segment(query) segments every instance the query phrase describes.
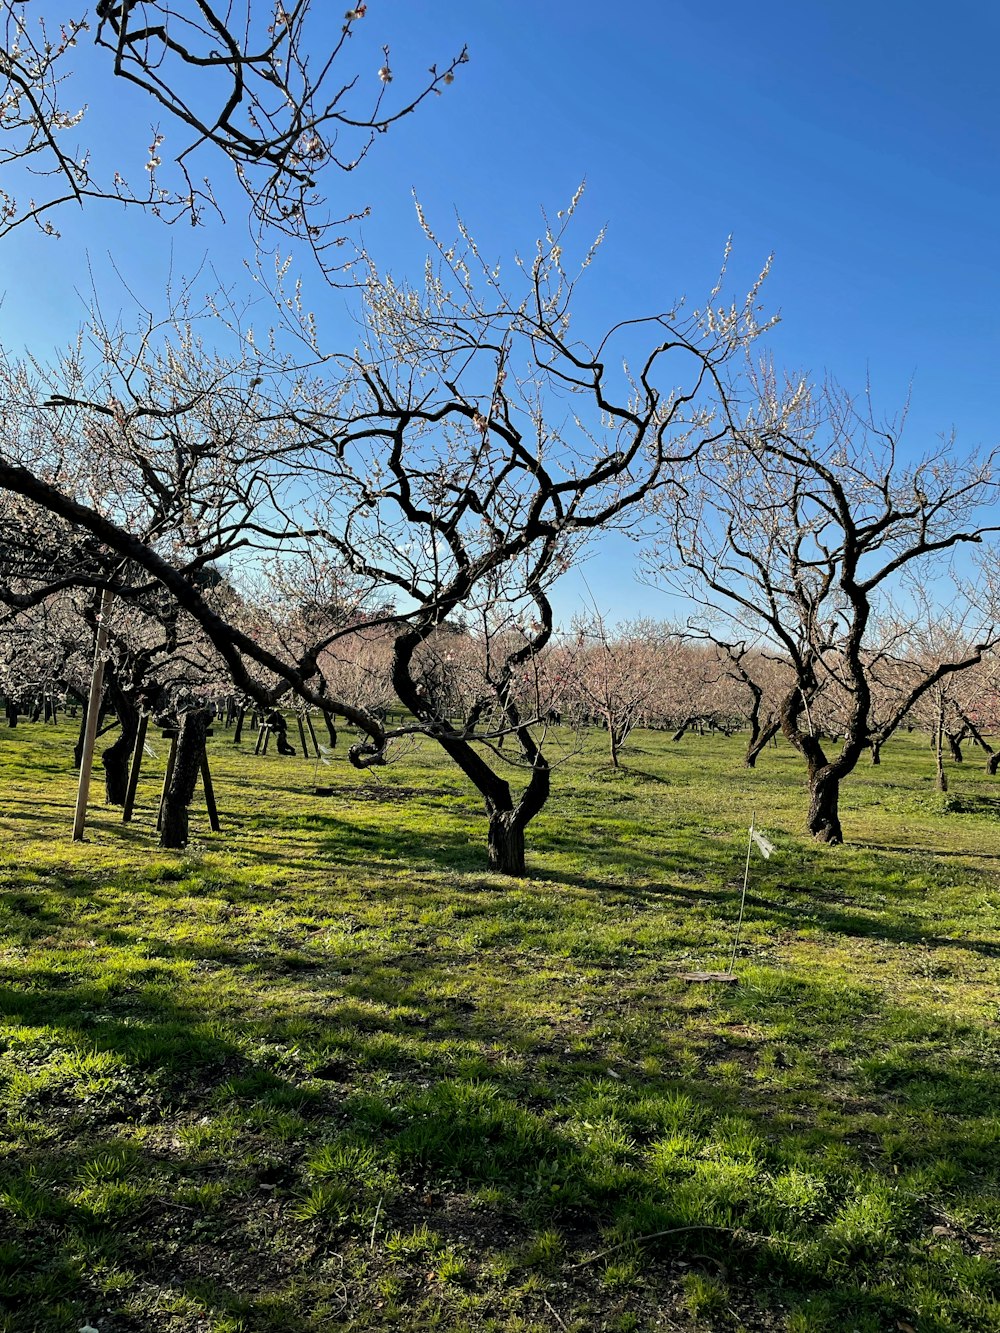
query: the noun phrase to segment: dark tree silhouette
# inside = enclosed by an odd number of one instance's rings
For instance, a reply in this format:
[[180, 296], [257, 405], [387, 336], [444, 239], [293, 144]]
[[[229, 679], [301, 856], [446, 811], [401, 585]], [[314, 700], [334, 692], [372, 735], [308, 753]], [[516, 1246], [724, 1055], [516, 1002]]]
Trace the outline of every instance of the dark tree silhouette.
[[[216, 5], [204, 0], [102, 0], [46, 6], [45, 16], [25, 0], [0, 3], [4, 45], [0, 57], [0, 164], [5, 176], [0, 198], [0, 236], [30, 220], [54, 234], [61, 205], [104, 199], [151, 210], [170, 222], [183, 217], [197, 224], [206, 209], [219, 211], [213, 181], [220, 158], [227, 160], [259, 226], [306, 238], [322, 257], [337, 238], [332, 230], [360, 207], [329, 207], [323, 194], [333, 177], [356, 167], [380, 135], [454, 80], [455, 71], [467, 58], [465, 50], [416, 79], [394, 78], [388, 48], [372, 42], [365, 3], [333, 13], [303, 0], [273, 5], [251, 0]], [[124, 81], [147, 95], [152, 128], [142, 161], [112, 163], [86, 138], [88, 102], [114, 106], [114, 81]], [[90, 41], [97, 57], [81, 61], [80, 48]]]

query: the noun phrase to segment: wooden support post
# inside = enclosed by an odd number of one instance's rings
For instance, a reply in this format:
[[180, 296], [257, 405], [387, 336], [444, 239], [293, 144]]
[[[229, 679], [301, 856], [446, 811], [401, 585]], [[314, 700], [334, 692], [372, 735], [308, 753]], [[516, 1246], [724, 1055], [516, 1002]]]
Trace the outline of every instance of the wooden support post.
[[128, 823], [131, 819], [133, 810], [149, 718], [148, 714], [140, 714], [131, 762], [127, 790], [123, 810], [122, 821]]
[[73, 828], [73, 841], [83, 840], [89, 791], [103, 685], [104, 669], [108, 638], [108, 619], [114, 596], [110, 590], [104, 590], [99, 616], [88, 708], [81, 761], [77, 800]]
[[261, 724], [259, 728], [256, 745], [255, 746], [255, 755], [259, 755], [264, 741], [266, 729], [265, 724]]
[[162, 828], [164, 804], [172, 776], [176, 758], [177, 742], [177, 732], [170, 736], [170, 746], [159, 806], [157, 821], [157, 831]]
[[271, 727], [265, 723], [263, 727], [263, 734], [264, 740], [262, 753], [266, 755], [271, 735]]
[[303, 723], [302, 715], [297, 712], [296, 717], [301, 744], [303, 757], [309, 758], [309, 751], [306, 739], [305, 730]]
[[201, 762], [201, 773], [210, 825], [213, 832], [220, 832], [221, 828], [216, 804], [213, 784], [208, 763], [207, 748], [203, 748]]
[[314, 750], [314, 754], [318, 757], [320, 753], [319, 746], [312, 720], [311, 715], [306, 713], [306, 721], [311, 738]]

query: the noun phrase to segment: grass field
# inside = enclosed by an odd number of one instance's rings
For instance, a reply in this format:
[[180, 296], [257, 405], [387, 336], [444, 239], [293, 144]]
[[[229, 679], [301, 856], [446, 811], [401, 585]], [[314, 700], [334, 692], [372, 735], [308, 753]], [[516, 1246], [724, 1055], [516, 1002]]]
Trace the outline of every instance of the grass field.
[[[930, 752], [905, 736], [845, 786], [841, 812], [849, 847], [817, 847], [801, 835], [806, 800], [795, 755], [771, 749], [753, 773], [740, 768], [740, 739], [639, 735], [618, 774], [607, 769], [601, 737], [557, 774], [555, 796], [528, 833], [530, 880], [508, 882], [485, 873], [485, 820], [475, 795], [431, 748], [416, 748], [376, 780], [336, 763], [321, 773], [335, 794], [316, 798], [312, 762], [240, 753], [217, 731], [211, 756], [225, 832], [212, 836], [197, 809], [187, 853], [161, 852], [151, 825], [159, 758], [143, 781], [134, 824], [96, 806], [84, 845], [68, 842], [74, 784], [71, 724], [0, 732], [0, 1330], [72, 1333], [88, 1322], [104, 1333], [446, 1329], [494, 1333], [684, 1330], [893, 1333], [1000, 1330], [998, 1143], [1000, 1136], [1000, 784], [971, 763], [951, 770], [952, 793], [935, 794]], [[754, 861], [736, 986], [687, 984], [679, 973], [728, 963], [752, 809], [778, 850]]]

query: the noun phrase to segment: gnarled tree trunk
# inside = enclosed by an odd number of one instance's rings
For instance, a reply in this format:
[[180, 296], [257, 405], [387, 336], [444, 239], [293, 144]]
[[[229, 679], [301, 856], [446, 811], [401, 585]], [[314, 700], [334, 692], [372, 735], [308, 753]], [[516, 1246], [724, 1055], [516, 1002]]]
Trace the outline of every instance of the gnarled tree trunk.
[[627, 736], [627, 732], [623, 735], [622, 730], [617, 728], [609, 721], [608, 727], [609, 741], [609, 751], [612, 766], [616, 769], [620, 768], [620, 763], [619, 758], [620, 750]]
[[529, 822], [543, 808], [550, 791], [551, 774], [549, 764], [531, 738], [530, 731], [520, 723], [516, 707], [508, 697], [503, 701], [506, 718], [524, 756], [532, 765], [527, 787], [515, 804], [509, 783], [493, 770], [471, 743], [458, 734], [448, 719], [433, 714], [410, 672], [414, 652], [426, 634], [428, 627], [422, 630], [412, 630], [396, 639], [393, 666], [393, 684], [400, 701], [420, 720], [426, 722], [434, 739], [472, 782], [483, 797], [488, 819], [487, 847], [490, 869], [498, 873], [520, 877], [525, 875], [525, 830]]
[[775, 738], [780, 730], [780, 721], [772, 720], [763, 727], [760, 726], [756, 719], [751, 718], [751, 733], [744, 760], [745, 767], [754, 768], [759, 755], [771, 740]]
[[672, 742], [678, 742], [682, 739], [689, 727], [693, 724], [694, 720], [691, 716], [684, 719], [680, 726], [671, 737]]
[[516, 811], [491, 809], [488, 802], [489, 827], [488, 834], [488, 853], [490, 868], [496, 872], [517, 877], [525, 877], [525, 837], [524, 826], [517, 819]]
[[808, 830], [819, 841], [839, 845], [843, 840], [842, 830], [839, 818], [839, 778], [832, 771], [830, 765], [825, 765], [809, 775], [810, 803], [807, 821]]
[[[781, 729], [786, 738], [806, 759], [810, 800], [807, 821], [807, 829], [817, 841], [836, 845], [844, 841], [839, 817], [839, 790], [841, 780], [853, 770], [869, 739], [856, 723], [847, 735], [840, 753], [833, 761], [827, 760], [819, 730], [813, 727], [808, 701], [816, 689], [815, 675], [810, 673], [802, 686], [797, 686], [786, 695], [781, 705]], [[800, 728], [799, 720], [804, 715], [808, 730]]]
[[108, 804], [124, 806], [128, 788], [129, 763], [134, 747], [139, 721], [139, 711], [134, 701], [123, 691], [115, 673], [109, 663], [105, 677], [109, 693], [120, 723], [120, 734], [117, 740], [103, 752], [101, 758], [105, 773], [106, 800]]
[[160, 845], [169, 848], [183, 848], [188, 842], [189, 809], [200, 773], [210, 715], [206, 709], [194, 709], [181, 716], [173, 773], [164, 798]]

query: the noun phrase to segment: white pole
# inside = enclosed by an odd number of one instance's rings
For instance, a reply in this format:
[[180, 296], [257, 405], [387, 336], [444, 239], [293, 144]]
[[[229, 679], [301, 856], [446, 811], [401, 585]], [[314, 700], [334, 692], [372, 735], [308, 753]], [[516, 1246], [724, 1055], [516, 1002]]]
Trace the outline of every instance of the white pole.
[[756, 813], [754, 809], [752, 816], [748, 839], [748, 843], [744, 877], [738, 921], [728, 970], [731, 974], [736, 958], [739, 943], [747, 893], [750, 861]]
[[113, 593], [107, 588], [103, 594], [99, 616], [88, 708], [73, 831], [73, 841], [83, 840], [89, 791], [101, 700], [105, 660], [108, 638], [108, 618], [113, 600]]

